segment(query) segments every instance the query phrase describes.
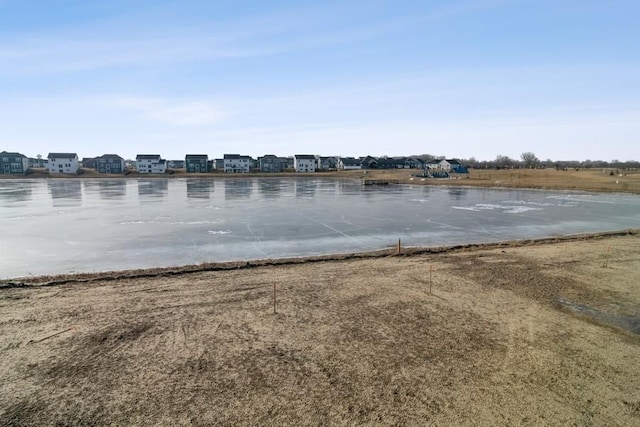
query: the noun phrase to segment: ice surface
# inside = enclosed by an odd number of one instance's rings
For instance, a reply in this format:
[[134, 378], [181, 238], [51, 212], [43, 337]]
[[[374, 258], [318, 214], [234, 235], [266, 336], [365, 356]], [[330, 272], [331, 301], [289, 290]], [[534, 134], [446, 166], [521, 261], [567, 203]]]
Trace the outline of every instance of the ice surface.
[[205, 262], [352, 252], [391, 247], [400, 237], [404, 245], [423, 246], [486, 242], [635, 228], [640, 224], [640, 196], [509, 189], [437, 188], [425, 186], [362, 186], [356, 181], [318, 179], [238, 178], [190, 179], [100, 180], [96, 179], [6, 180], [0, 182], [0, 278], [32, 275], [113, 270], [176, 265]]

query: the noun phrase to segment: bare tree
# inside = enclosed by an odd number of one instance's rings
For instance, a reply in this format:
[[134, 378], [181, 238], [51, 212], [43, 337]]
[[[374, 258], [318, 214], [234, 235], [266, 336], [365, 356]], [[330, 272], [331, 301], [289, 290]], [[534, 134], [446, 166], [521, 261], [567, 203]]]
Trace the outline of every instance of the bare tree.
[[539, 161], [535, 154], [532, 152], [526, 152], [521, 154], [521, 158], [525, 168], [535, 168], [537, 165]]
[[509, 168], [513, 166], [514, 162], [512, 159], [507, 156], [499, 155], [496, 158], [495, 163], [497, 168]]

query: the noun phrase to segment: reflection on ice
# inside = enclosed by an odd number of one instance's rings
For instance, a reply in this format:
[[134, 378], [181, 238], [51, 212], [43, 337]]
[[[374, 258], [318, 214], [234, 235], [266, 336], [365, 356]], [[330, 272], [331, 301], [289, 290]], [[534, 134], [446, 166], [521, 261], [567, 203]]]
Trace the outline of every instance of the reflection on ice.
[[138, 194], [141, 199], [147, 199], [145, 200], [161, 198], [166, 196], [168, 191], [168, 179], [164, 178], [155, 178], [151, 179], [140, 179], [137, 181], [138, 189]]

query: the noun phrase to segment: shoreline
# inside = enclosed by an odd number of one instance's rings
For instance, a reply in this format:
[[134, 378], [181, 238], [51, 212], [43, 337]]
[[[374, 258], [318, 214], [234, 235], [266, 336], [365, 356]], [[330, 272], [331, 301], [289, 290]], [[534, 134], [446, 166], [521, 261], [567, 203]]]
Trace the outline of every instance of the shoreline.
[[49, 287], [73, 283], [85, 283], [101, 281], [114, 281], [126, 279], [136, 279], [186, 275], [195, 273], [251, 269], [263, 267], [286, 266], [327, 262], [340, 262], [352, 260], [397, 257], [411, 257], [420, 255], [439, 254], [447, 254], [509, 248], [516, 248], [593, 240], [598, 240], [622, 237], [640, 233], [640, 229], [624, 229], [613, 231], [556, 236], [531, 239], [524, 239], [485, 243], [474, 243], [427, 247], [402, 247], [399, 254], [395, 246], [389, 249], [384, 249], [352, 253], [341, 253], [310, 256], [217, 262], [161, 267], [123, 270], [113, 270], [101, 272], [30, 276], [17, 277], [0, 280], [0, 291], [7, 289], [45, 287]]
[[615, 175], [611, 169], [586, 169], [565, 171], [552, 169], [507, 169], [497, 170], [471, 169], [468, 177], [455, 177], [446, 179], [424, 178], [414, 175], [420, 173], [419, 169], [392, 169], [386, 170], [364, 169], [345, 171], [326, 171], [311, 173], [286, 172], [276, 173], [253, 172], [246, 174], [231, 174], [220, 172], [191, 174], [181, 171], [164, 174], [141, 174], [134, 172], [124, 175], [99, 174], [93, 171], [83, 170], [81, 174], [69, 175], [51, 175], [47, 172], [40, 171], [25, 175], [0, 175], [0, 180], [36, 180], [89, 179], [110, 180], [201, 179], [205, 180], [228, 179], [307, 179], [311, 178], [322, 179], [349, 179], [353, 180], [372, 179], [392, 180], [402, 184], [417, 186], [431, 186], [485, 188], [530, 189], [566, 191], [584, 191], [601, 193], [640, 194], [640, 171], [624, 171]]
[[0, 289], [0, 425], [57, 425], [169, 425], [194, 424], [255, 425], [257, 420], [276, 425], [412, 425], [427, 422], [434, 425], [639, 425], [640, 409], [638, 358], [640, 347], [640, 230], [629, 230], [480, 245], [463, 245], [433, 248], [429, 252], [394, 255], [392, 248], [377, 257], [309, 262], [298, 259], [282, 264], [184, 272], [177, 271], [145, 276], [69, 277]]

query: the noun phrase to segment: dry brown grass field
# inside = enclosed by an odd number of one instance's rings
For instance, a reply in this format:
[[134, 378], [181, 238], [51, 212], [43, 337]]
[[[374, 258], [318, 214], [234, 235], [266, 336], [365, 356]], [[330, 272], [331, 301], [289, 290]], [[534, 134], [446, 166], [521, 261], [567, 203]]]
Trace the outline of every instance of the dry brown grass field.
[[[276, 265], [140, 277], [106, 276], [83, 282], [40, 280], [0, 287], [0, 425], [510, 425], [640, 425], [640, 235], [631, 232], [623, 235], [532, 244], [494, 245], [434, 253]], [[277, 285], [277, 315], [273, 310], [273, 283]]]
[[552, 189], [610, 192], [620, 192], [640, 194], [640, 171], [626, 171], [611, 169], [571, 169], [567, 170], [545, 169], [516, 169], [494, 170], [471, 169], [468, 178], [464, 177], [457, 179], [423, 179], [411, 176], [415, 171], [403, 169], [401, 170], [381, 170], [355, 171], [341, 172], [346, 176], [356, 176], [376, 179], [397, 179], [401, 182], [423, 185], [452, 185], [492, 187]]

